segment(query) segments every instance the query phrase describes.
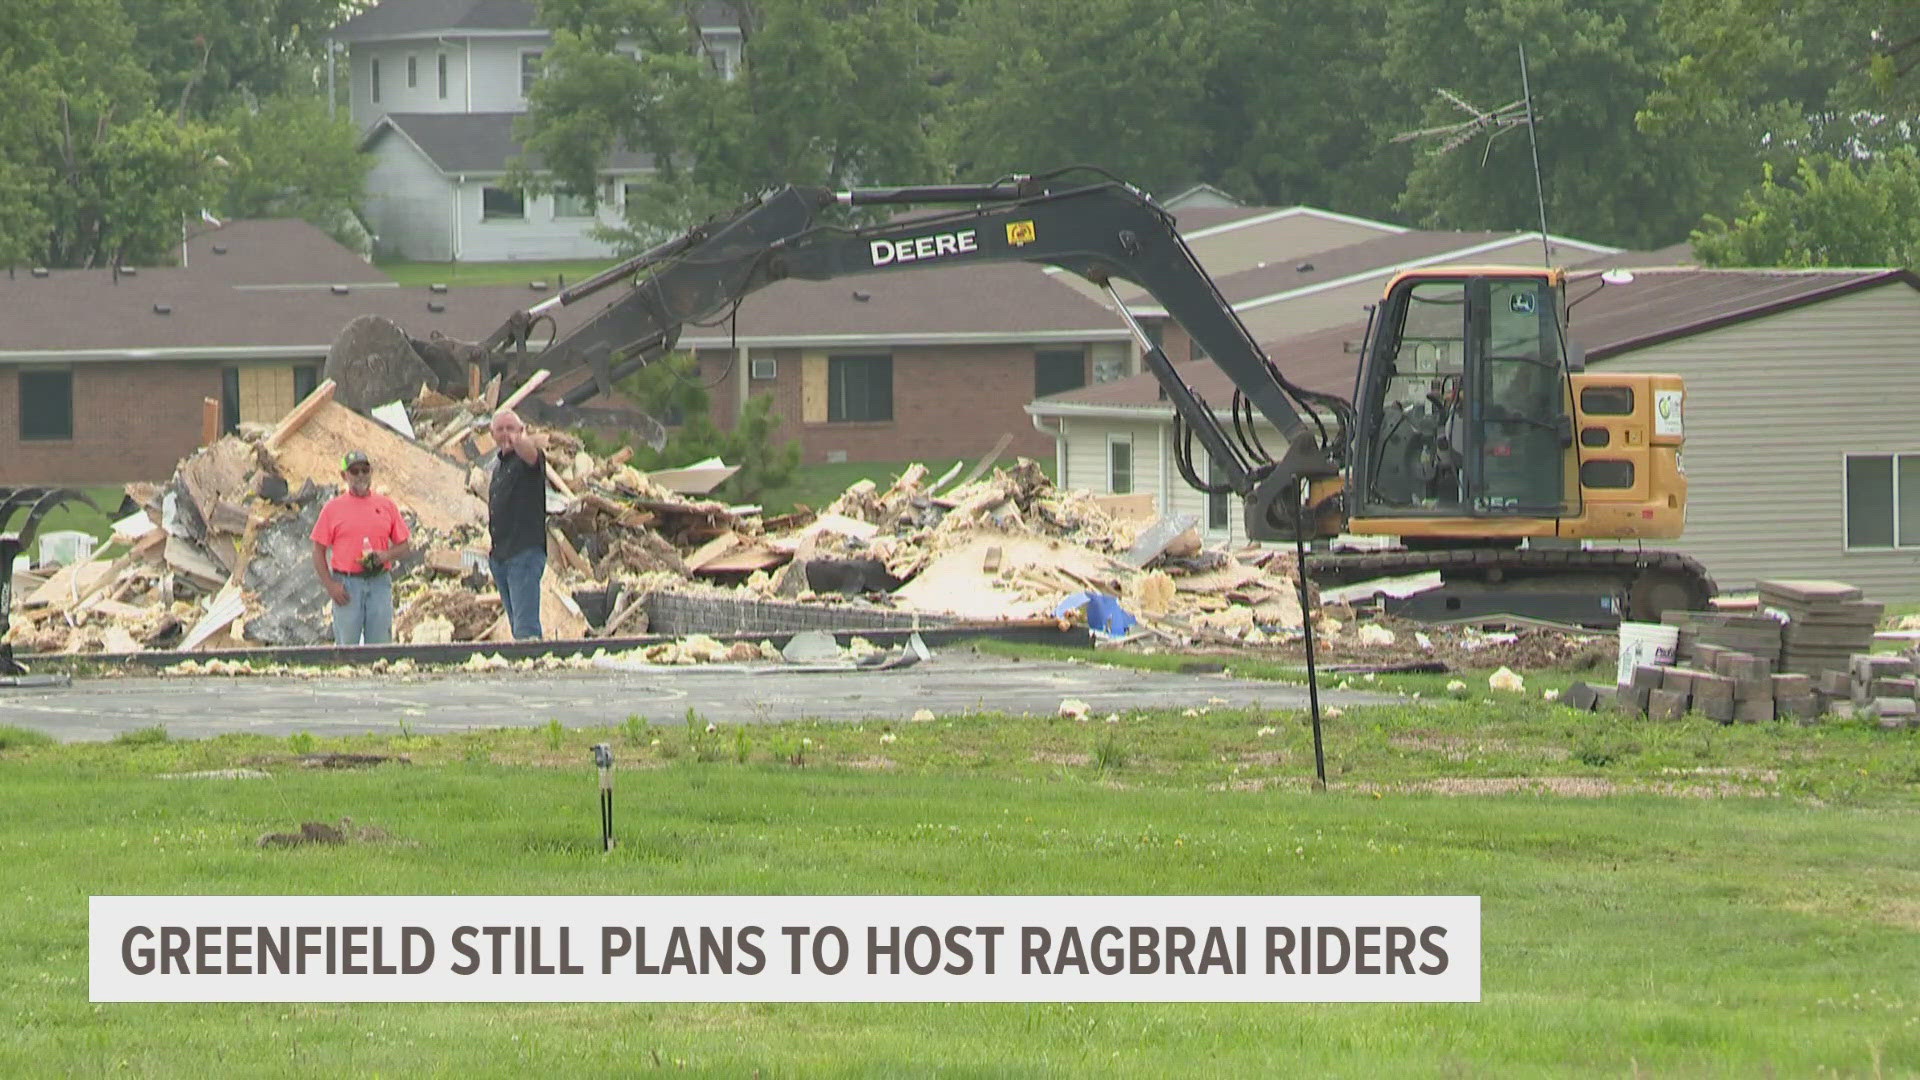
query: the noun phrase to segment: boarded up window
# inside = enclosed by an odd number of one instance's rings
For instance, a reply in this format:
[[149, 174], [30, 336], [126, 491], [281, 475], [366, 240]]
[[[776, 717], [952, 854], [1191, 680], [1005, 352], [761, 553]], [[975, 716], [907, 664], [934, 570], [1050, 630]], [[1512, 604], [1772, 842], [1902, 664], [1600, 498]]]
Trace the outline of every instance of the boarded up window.
[[66, 440], [73, 438], [73, 410], [72, 373], [68, 370], [20, 371], [18, 390], [20, 436], [22, 440]]
[[892, 361], [891, 356], [833, 356], [828, 358], [828, 422], [869, 422], [893, 420]]

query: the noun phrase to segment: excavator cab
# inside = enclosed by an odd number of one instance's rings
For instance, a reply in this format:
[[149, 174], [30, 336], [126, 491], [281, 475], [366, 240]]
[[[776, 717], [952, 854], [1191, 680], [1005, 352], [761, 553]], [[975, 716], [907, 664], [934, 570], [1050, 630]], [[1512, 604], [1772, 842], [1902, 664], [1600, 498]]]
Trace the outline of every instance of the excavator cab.
[[1567, 339], [1564, 270], [1490, 267], [1402, 272], [1389, 284], [1365, 349], [1354, 397], [1358, 418], [1348, 494], [1352, 532], [1395, 534], [1411, 542], [1508, 538], [1666, 538], [1678, 535], [1684, 516], [1685, 481], [1679, 467], [1681, 381], [1666, 375], [1586, 375]]

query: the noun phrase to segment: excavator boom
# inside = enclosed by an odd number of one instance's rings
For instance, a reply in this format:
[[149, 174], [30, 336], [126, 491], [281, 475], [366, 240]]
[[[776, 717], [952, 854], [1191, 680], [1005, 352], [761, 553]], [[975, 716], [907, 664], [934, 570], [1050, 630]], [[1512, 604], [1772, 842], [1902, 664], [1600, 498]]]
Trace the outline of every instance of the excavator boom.
[[[1245, 405], [1280, 433], [1279, 455], [1270, 456], [1261, 442], [1227, 430], [1210, 404], [1191, 388], [1115, 297], [1115, 304], [1143, 347], [1146, 367], [1164, 387], [1182, 428], [1192, 432], [1224, 474], [1225, 486], [1247, 501], [1247, 534], [1259, 539], [1291, 538], [1297, 527], [1303, 484], [1337, 479], [1345, 454], [1344, 401], [1294, 387], [1267, 358], [1182, 240], [1170, 215], [1140, 191], [1118, 181], [1072, 182], [1056, 177], [1011, 179], [991, 184], [832, 190], [791, 185], [611, 269], [516, 316], [485, 344], [493, 350], [520, 345], [514, 375], [525, 376], [535, 364], [558, 372], [583, 364], [593, 377], [562, 400], [577, 405], [675, 347], [683, 325], [715, 321], [760, 288], [788, 278], [812, 280], [962, 263], [1018, 261], [1060, 267], [1111, 291], [1116, 280], [1130, 282], [1147, 291], [1231, 379]], [[541, 316], [638, 275], [630, 290], [531, 358], [523, 345]], [[820, 220], [832, 207], [953, 206], [943, 213], [866, 227], [847, 227]]]

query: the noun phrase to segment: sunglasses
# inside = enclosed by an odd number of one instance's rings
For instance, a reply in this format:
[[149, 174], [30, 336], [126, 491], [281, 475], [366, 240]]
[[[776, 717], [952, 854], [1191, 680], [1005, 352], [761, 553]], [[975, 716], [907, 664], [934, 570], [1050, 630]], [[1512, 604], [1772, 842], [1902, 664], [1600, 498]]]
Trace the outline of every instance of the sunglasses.
[[356, 475], [365, 475], [371, 473], [371, 467], [366, 465], [356, 465], [349, 468], [346, 472]]

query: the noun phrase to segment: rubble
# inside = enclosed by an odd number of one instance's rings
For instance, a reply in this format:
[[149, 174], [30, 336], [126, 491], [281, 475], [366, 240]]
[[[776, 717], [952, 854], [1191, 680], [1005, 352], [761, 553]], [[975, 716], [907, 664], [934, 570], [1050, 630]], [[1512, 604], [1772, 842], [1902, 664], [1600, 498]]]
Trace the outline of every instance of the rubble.
[[[1182, 649], [1289, 649], [1303, 641], [1301, 594], [1292, 552], [1203, 547], [1191, 515], [1158, 516], [1152, 495], [1103, 496], [1055, 487], [1031, 459], [992, 468], [993, 454], [956, 483], [921, 466], [854, 483], [828, 505], [774, 517], [721, 499], [734, 467], [713, 459], [649, 475], [634, 466], [629, 448], [600, 457], [567, 431], [535, 428], [548, 447], [549, 545], [541, 615], [549, 639], [620, 638], [650, 633], [650, 599], [687, 597], [722, 611], [753, 606], [809, 613], [798, 626], [848, 633], [927, 620], [1067, 622], [1118, 606], [1128, 618], [1100, 620], [1113, 640]], [[397, 569], [395, 641], [412, 644], [506, 641], [511, 636], [487, 569], [486, 468], [496, 451], [485, 426], [494, 409], [523, 399], [542, 372], [501, 403], [497, 384], [463, 398], [449, 371], [434, 369], [405, 401], [347, 403], [327, 381], [275, 426], [245, 425], [184, 459], [168, 483], [127, 486], [143, 513], [124, 520], [132, 545], [124, 553], [19, 578], [10, 640], [24, 652], [111, 653], [324, 644], [330, 640], [330, 604], [313, 576], [309, 533], [322, 505], [339, 489], [338, 462], [348, 449], [364, 449], [376, 463], [375, 488], [395, 499], [413, 528], [415, 552]], [[1350, 608], [1316, 606], [1318, 638], [1329, 647], [1365, 660], [1524, 666], [1569, 654], [1562, 638], [1531, 630], [1504, 639], [1459, 629], [1396, 633], [1391, 619], [1357, 622]], [[774, 647], [735, 646], [669, 627], [678, 636], [626, 658], [655, 665], [779, 659]], [[829, 640], [834, 662], [869, 667], [897, 662], [857, 637], [846, 649]], [[509, 661], [476, 654], [465, 666], [476, 671], [504, 670]], [[1061, 605], [1074, 596], [1101, 598], [1100, 604]]]

